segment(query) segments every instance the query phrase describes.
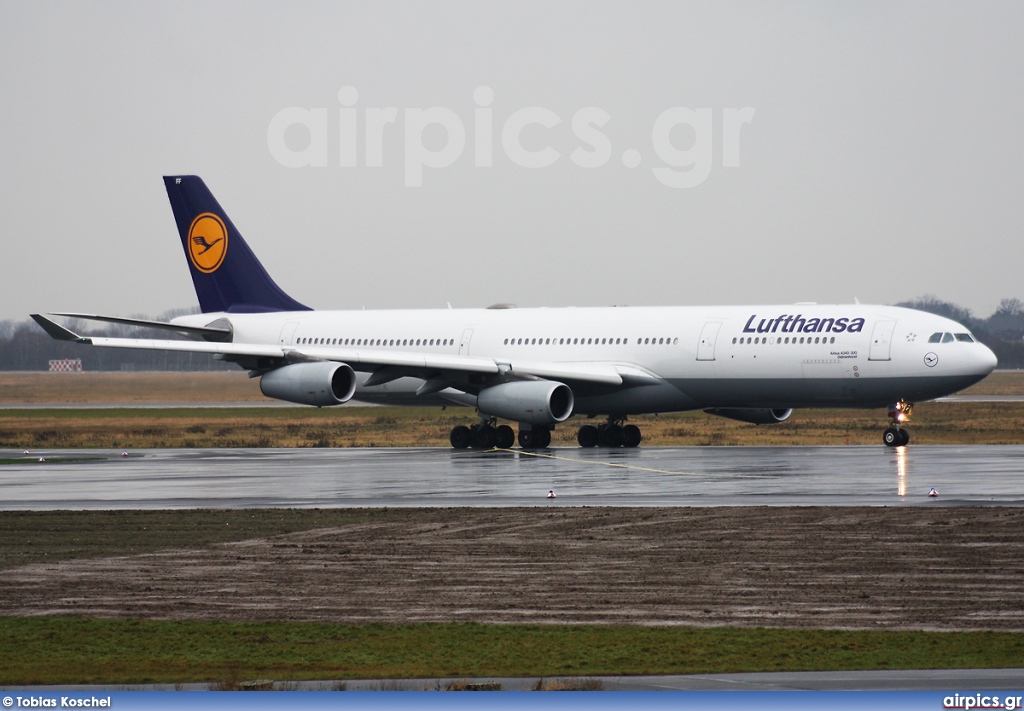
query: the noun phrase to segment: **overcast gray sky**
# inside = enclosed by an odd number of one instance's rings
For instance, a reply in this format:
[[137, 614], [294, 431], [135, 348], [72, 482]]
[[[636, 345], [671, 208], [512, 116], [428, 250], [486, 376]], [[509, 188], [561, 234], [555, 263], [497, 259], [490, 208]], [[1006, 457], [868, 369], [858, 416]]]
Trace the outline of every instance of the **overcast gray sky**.
[[[295, 298], [317, 308], [464, 307], [511, 301], [522, 306], [898, 301], [930, 293], [988, 316], [1003, 297], [1022, 297], [1024, 182], [1024, 3], [1016, 2], [619, 2], [25, 2], [0, 2], [0, 241], [0, 320], [50, 310], [152, 314], [197, 303], [160, 176], [185, 173], [202, 176], [276, 281]], [[287, 167], [273, 151], [273, 120], [292, 107], [323, 110], [327, 123], [323, 166]], [[447, 128], [431, 124], [414, 137], [452, 165], [422, 168], [422, 187], [409, 187], [407, 159], [425, 155], [406, 136], [415, 109], [443, 108], [466, 128], [462, 153]], [[684, 156], [710, 149], [710, 169], [693, 187], [669, 187], [654, 171], [666, 167], [665, 146]], [[555, 151], [554, 163], [531, 169], [502, 143], [511, 118], [557, 116], [558, 125], [527, 124], [516, 136], [522, 151]], [[367, 112], [396, 107], [396, 122], [383, 128], [381, 167], [366, 165]], [[477, 87], [490, 88], [491, 167], [477, 166]], [[343, 166], [342, 87], [357, 121], [356, 166]], [[298, 159], [317, 153], [304, 126], [289, 123], [276, 140]], [[678, 106], [710, 119], [711, 131], [676, 120], [660, 149], [653, 132]], [[608, 114], [603, 126], [575, 131], [572, 117], [591, 106]], [[750, 108], [730, 150], [726, 116]], [[571, 156], [578, 150], [598, 166], [582, 167]], [[605, 139], [599, 146], [580, 138], [595, 132]]]

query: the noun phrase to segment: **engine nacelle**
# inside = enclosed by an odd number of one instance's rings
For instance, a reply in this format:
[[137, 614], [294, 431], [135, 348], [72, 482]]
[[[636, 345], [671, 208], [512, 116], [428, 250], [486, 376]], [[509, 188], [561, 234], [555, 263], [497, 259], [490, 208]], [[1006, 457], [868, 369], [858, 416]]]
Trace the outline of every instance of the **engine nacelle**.
[[263, 394], [269, 397], [296, 403], [317, 406], [330, 406], [342, 404], [352, 398], [356, 389], [356, 377], [352, 368], [347, 364], [330, 362], [312, 362], [287, 365], [262, 375], [260, 386]]
[[574, 398], [571, 389], [562, 383], [541, 380], [539, 381], [513, 381], [489, 387], [480, 392], [477, 398], [477, 407], [482, 413], [533, 425], [550, 426], [566, 420], [572, 413], [574, 405]]
[[752, 424], [775, 424], [785, 421], [792, 414], [792, 409], [748, 408], [715, 408], [703, 410], [707, 413]]

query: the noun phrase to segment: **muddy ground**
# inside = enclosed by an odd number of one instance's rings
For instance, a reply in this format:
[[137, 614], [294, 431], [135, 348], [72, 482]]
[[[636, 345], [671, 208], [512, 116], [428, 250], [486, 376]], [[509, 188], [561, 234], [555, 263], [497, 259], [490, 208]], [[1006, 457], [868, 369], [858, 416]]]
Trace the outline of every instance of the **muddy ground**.
[[619, 508], [435, 509], [414, 512], [401, 521], [369, 522], [184, 550], [29, 565], [8, 569], [0, 577], [0, 615], [68, 615], [116, 618], [333, 621], [346, 623], [440, 621], [531, 623], [803, 627], [954, 630], [985, 629], [1024, 631], [1024, 508], [915, 508], [745, 507], [638, 509]]

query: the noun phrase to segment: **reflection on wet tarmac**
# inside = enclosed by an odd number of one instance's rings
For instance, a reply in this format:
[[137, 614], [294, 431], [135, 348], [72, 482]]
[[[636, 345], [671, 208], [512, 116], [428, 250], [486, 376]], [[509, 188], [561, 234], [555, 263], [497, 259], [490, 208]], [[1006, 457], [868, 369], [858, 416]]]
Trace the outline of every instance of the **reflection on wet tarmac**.
[[[941, 505], [1020, 505], [1024, 500], [1024, 446], [917, 446], [890, 449], [883, 446], [823, 447], [677, 447], [612, 450], [565, 448], [530, 453], [516, 450], [479, 452], [444, 449], [238, 449], [133, 451], [126, 459], [119, 451], [80, 451], [0, 452], [0, 459], [25, 459], [0, 466], [0, 509], [74, 509], [227, 507], [494, 506]], [[97, 457], [96, 461], [53, 461], [83, 456]], [[933, 486], [942, 495], [930, 499], [927, 494]], [[551, 489], [558, 498], [546, 498]]]
[[907, 451], [907, 446], [902, 446], [895, 449], [897, 476], [897, 490], [898, 496], [902, 497], [906, 496]]

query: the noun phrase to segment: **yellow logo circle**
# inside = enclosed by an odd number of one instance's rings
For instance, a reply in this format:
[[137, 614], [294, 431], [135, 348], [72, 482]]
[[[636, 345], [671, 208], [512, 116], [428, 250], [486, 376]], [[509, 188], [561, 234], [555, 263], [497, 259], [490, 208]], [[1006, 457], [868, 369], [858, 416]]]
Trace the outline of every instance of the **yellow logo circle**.
[[191, 261], [197, 270], [207, 274], [215, 272], [221, 265], [226, 255], [228, 243], [228, 234], [225, 224], [217, 215], [210, 213], [202, 213], [193, 220], [188, 235], [188, 250]]

